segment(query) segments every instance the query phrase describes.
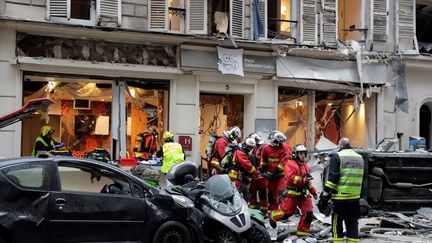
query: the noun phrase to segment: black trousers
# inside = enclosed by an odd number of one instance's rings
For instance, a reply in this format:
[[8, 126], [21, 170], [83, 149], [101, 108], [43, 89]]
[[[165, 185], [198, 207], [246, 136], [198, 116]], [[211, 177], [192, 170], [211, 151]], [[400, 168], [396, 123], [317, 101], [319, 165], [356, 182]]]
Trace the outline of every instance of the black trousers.
[[[360, 216], [360, 209], [359, 200], [333, 200], [334, 207], [334, 211], [332, 217], [332, 230], [334, 242], [343, 242], [344, 235], [347, 237], [347, 242], [358, 242], [358, 220]], [[343, 232], [343, 222], [345, 223], [346, 231], [346, 236]]]

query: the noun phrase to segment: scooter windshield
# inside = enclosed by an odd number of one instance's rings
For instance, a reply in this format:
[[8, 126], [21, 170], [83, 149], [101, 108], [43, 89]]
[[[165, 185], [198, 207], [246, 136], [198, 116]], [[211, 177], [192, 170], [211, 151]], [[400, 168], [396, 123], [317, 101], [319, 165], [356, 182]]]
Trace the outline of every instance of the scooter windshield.
[[231, 181], [228, 176], [229, 175], [214, 175], [209, 178], [205, 183], [205, 190], [211, 194], [214, 199], [221, 201], [229, 200], [233, 198], [235, 194], [235, 189]]

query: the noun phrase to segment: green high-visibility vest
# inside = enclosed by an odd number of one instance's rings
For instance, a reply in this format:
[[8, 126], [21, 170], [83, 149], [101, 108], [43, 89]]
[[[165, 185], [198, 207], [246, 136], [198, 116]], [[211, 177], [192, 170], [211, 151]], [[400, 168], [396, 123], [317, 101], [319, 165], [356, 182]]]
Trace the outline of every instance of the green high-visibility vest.
[[344, 149], [340, 151], [339, 150], [338, 154], [340, 158], [340, 174], [339, 181], [336, 186], [337, 193], [332, 195], [332, 199], [338, 200], [342, 200], [359, 199], [360, 197], [363, 179], [364, 171], [364, 161], [361, 155], [360, 155], [351, 149]]
[[162, 148], [163, 150], [163, 164], [161, 168], [161, 172], [166, 173], [168, 172], [170, 168], [177, 164], [184, 161], [184, 155], [182, 147], [179, 143], [169, 142], [164, 144]]
[[[48, 147], [49, 146], [41, 136], [38, 136], [35, 142], [35, 146], [36, 144], [38, 141], [42, 142], [42, 144], [46, 147]], [[35, 156], [36, 154], [35, 147], [34, 145], [34, 148], [32, 152], [31, 156]], [[55, 144], [53, 140], [51, 139], [50, 143], [52, 147], [53, 146], [55, 145]]]

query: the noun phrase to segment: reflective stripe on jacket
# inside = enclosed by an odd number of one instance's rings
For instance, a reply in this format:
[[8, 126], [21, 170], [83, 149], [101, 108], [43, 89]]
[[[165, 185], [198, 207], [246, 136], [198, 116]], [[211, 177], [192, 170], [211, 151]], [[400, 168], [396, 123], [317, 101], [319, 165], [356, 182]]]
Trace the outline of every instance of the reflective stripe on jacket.
[[179, 143], [171, 142], [169, 142], [164, 144], [162, 148], [163, 150], [163, 164], [161, 170], [161, 172], [166, 173], [170, 170], [169, 169], [178, 163], [184, 161], [184, 155], [182, 147]]
[[34, 156], [36, 156], [36, 152], [38, 151], [35, 150], [36, 144], [38, 141], [42, 143], [47, 149], [46, 151], [50, 150], [49, 148], [51, 144], [51, 147], [54, 147], [55, 144], [53, 139], [50, 140], [50, 145], [40, 136], [38, 136], [35, 141], [34, 149], [33, 150], [31, 155]]
[[339, 180], [336, 184], [330, 181], [326, 181], [326, 186], [336, 191], [336, 193], [332, 195], [332, 199], [338, 200], [342, 200], [359, 199], [360, 197], [363, 179], [364, 171], [364, 161], [361, 155], [360, 155], [351, 149], [343, 149], [337, 153], [340, 158], [340, 173]]

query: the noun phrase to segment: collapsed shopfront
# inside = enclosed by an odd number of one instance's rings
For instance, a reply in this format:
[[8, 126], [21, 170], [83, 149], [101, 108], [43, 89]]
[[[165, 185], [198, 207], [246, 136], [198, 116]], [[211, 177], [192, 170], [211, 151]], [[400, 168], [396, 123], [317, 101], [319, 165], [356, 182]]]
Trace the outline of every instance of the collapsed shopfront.
[[22, 125], [21, 156], [31, 155], [37, 137], [42, 126], [48, 124], [55, 130], [53, 137], [55, 141], [65, 143], [63, 149], [68, 150], [74, 157], [82, 157], [96, 148], [103, 148], [111, 154], [112, 159], [125, 158], [143, 150], [143, 138], [149, 131], [157, 140], [157, 150], [161, 145], [160, 136], [168, 127], [169, 92], [171, 81], [170, 74], [179, 72], [176, 68], [175, 46], [128, 44], [113, 42], [39, 36], [17, 33], [17, 45], [18, 61], [22, 75], [22, 98], [24, 103], [30, 99], [46, 97], [55, 101], [46, 114], [39, 113], [35, 117], [23, 121]]
[[64, 75], [53, 75], [37, 73], [24, 74], [23, 92], [24, 102], [35, 98], [48, 97], [57, 103], [50, 106], [46, 114], [39, 113], [31, 119], [27, 119], [23, 121], [22, 155], [29, 155], [33, 149], [35, 140], [39, 133], [39, 128], [48, 124], [56, 131], [53, 135], [54, 140], [65, 143], [65, 149], [70, 150], [72, 157], [83, 157], [96, 148], [103, 148], [111, 153], [113, 157], [117, 157], [117, 148], [124, 143], [126, 146], [127, 156], [134, 151], [142, 152], [142, 138], [144, 133], [157, 131], [160, 135], [166, 128], [166, 109], [168, 102], [168, 81], [140, 80], [113, 80]]

